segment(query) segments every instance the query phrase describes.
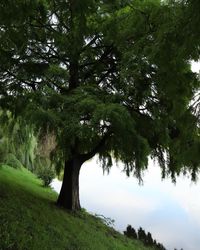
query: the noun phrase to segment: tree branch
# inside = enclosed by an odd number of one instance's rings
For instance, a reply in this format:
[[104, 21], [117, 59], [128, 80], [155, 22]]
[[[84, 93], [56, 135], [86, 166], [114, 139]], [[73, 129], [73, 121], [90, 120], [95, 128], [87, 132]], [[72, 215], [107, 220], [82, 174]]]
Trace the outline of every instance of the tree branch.
[[86, 49], [90, 46], [94, 44], [99, 37], [99, 35], [95, 35], [93, 39], [92, 39], [82, 48], [81, 53], [84, 51], [86, 50], [84, 49]]
[[28, 82], [25, 80], [18, 77], [18, 76], [11, 72], [7, 70], [2, 69], [5, 71], [3, 72], [5, 72], [10, 76], [12, 77], [21, 83], [22, 83], [28, 86], [29, 87], [31, 87], [33, 91], [36, 91], [36, 86], [34, 85], [38, 83], [34, 81], [30, 82]]
[[111, 46], [109, 47], [107, 47], [103, 53], [97, 61], [96, 61], [91, 69], [87, 71], [84, 77], [84, 81], [85, 80], [89, 77], [94, 74], [94, 72], [97, 67], [97, 65], [98, 65], [104, 62], [104, 61], [112, 51], [113, 49], [113, 47]]
[[110, 69], [106, 70], [108, 71], [106, 72], [102, 75], [98, 81], [97, 85], [98, 85], [103, 81], [107, 78], [106, 77], [110, 76], [108, 75], [111, 74], [116, 67], [116, 65], [113, 65]]
[[110, 131], [108, 131], [102, 138], [96, 146], [89, 152], [85, 154], [82, 154], [81, 156], [81, 160], [84, 162], [90, 159], [102, 149], [104, 148], [102, 147], [104, 147], [107, 140], [110, 136], [113, 133]]

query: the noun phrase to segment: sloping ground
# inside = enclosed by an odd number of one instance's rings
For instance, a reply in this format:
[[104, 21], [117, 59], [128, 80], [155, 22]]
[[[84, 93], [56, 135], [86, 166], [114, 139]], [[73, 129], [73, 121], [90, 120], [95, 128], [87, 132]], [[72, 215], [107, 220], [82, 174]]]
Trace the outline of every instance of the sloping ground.
[[25, 169], [17, 170], [3, 165], [0, 169], [0, 250], [6, 250], [10, 249], [15, 250], [81, 250], [123, 250], [127, 249], [144, 250], [150, 249], [143, 246], [142, 242], [130, 240], [112, 229], [103, 224], [100, 220], [89, 214], [83, 211], [75, 214], [70, 213], [56, 207], [55, 203], [57, 195], [49, 188], [42, 187], [41, 181], [31, 173]]

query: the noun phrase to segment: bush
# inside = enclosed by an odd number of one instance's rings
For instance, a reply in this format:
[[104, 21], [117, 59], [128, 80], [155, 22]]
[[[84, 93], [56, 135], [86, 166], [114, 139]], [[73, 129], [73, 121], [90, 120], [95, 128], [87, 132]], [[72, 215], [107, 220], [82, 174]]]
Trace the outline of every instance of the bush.
[[5, 164], [11, 167], [16, 168], [21, 168], [23, 167], [22, 163], [18, 160], [14, 154], [10, 153], [6, 155], [5, 158]]
[[51, 161], [45, 160], [44, 159], [39, 161], [35, 171], [36, 175], [41, 179], [42, 179], [43, 183], [45, 187], [49, 186], [55, 176], [55, 172], [53, 167], [50, 162]]

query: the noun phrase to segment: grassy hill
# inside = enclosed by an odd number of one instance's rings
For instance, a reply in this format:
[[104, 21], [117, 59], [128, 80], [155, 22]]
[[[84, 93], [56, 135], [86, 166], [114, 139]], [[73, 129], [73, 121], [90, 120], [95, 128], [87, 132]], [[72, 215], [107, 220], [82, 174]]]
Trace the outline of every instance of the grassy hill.
[[75, 214], [63, 210], [55, 206], [57, 194], [49, 188], [43, 188], [40, 180], [31, 173], [25, 169], [14, 169], [3, 165], [0, 169], [0, 250], [60, 250], [125, 250], [127, 249], [142, 250], [152, 249], [144, 247], [142, 243], [138, 241], [133, 241], [128, 239], [119, 233], [103, 224], [101, 220], [83, 211]]

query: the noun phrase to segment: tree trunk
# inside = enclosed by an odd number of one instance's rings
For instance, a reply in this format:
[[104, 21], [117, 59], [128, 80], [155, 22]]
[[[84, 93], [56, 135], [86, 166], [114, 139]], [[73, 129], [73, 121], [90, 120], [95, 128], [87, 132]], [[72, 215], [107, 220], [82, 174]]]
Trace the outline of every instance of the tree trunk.
[[62, 207], [66, 209], [73, 210], [73, 211], [81, 209], [79, 197], [79, 174], [82, 163], [82, 162], [79, 158], [75, 158], [65, 162], [64, 176], [63, 179], [61, 190], [57, 201], [57, 205]]

